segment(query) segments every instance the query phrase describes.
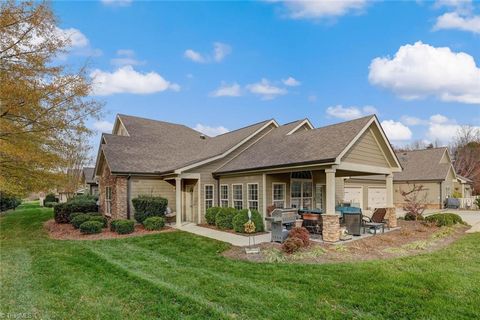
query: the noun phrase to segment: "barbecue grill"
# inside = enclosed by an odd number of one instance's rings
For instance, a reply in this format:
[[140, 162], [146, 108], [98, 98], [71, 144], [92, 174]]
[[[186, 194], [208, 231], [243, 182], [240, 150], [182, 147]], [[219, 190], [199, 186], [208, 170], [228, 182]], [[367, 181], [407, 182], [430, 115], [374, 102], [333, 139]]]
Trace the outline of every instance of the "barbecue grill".
[[283, 243], [286, 238], [287, 238], [289, 231], [294, 225], [298, 215], [298, 209], [282, 209], [276, 208], [278, 209], [273, 210], [270, 217], [267, 217], [264, 219], [271, 222], [271, 234], [272, 238], [271, 239], [272, 242], [278, 242]]

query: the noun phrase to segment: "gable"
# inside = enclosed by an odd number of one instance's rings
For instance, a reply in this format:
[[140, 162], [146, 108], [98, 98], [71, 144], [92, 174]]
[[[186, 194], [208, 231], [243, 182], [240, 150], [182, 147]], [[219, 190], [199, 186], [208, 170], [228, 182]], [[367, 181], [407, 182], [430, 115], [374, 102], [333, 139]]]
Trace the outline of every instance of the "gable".
[[444, 164], [450, 164], [451, 162], [451, 160], [447, 151], [447, 149], [445, 149], [445, 151], [439, 163]]
[[383, 167], [387, 167], [395, 166], [392, 156], [388, 157], [390, 153], [387, 146], [383, 141], [379, 135], [378, 129], [372, 124], [362, 135], [347, 152], [341, 160], [345, 162]]

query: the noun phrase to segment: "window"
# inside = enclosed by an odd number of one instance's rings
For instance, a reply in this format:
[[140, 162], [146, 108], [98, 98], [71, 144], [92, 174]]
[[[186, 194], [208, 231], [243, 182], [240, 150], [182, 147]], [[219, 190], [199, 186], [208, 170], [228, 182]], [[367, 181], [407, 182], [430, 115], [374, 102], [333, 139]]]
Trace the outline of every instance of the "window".
[[229, 206], [228, 185], [221, 185], [220, 188], [220, 206], [223, 207], [227, 207]]
[[316, 184], [315, 187], [315, 207], [319, 209], [323, 209], [323, 200], [324, 190], [324, 185], [320, 184]]
[[105, 189], [105, 214], [107, 215], [111, 215], [111, 209], [112, 195], [112, 191], [111, 187], [107, 186]]
[[291, 207], [293, 208], [312, 209], [312, 202], [313, 186], [311, 180], [299, 179], [291, 179]]
[[258, 210], [258, 184], [247, 184], [247, 192], [248, 208], [252, 210]]
[[284, 183], [273, 183], [273, 188], [272, 186], [273, 192], [273, 204], [274, 204], [276, 208], [283, 208], [286, 206], [285, 203], [285, 196], [286, 184]]
[[209, 208], [213, 207], [214, 193], [214, 186], [212, 185], [205, 185], [205, 210]]
[[232, 184], [233, 200], [233, 205], [235, 209], [239, 210], [243, 209], [243, 185], [239, 184], [234, 184], [233, 186]]

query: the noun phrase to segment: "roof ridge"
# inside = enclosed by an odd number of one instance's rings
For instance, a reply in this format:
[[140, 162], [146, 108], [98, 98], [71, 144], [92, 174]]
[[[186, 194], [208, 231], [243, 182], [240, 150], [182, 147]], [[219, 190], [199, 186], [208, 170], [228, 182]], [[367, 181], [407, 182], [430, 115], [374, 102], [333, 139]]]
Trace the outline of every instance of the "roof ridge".
[[410, 150], [396, 151], [396, 153], [414, 152], [421, 151], [428, 151], [440, 149], [447, 149], [449, 148], [445, 146], [443, 147], [436, 147], [432, 148], [418, 149]]
[[302, 122], [306, 120], [310, 120], [307, 118], [302, 118], [304, 119], [300, 119], [292, 121], [289, 122], [281, 125], [282, 126], [286, 126], [292, 124], [296, 122]]
[[273, 120], [274, 122], [274, 119], [272, 118], [270, 119], [261, 121], [242, 127], [238, 128], [234, 130], [230, 131], [217, 135], [211, 138], [215, 138], [218, 137], [242, 130], [247, 128], [252, 127], [259, 124], [269, 122]]

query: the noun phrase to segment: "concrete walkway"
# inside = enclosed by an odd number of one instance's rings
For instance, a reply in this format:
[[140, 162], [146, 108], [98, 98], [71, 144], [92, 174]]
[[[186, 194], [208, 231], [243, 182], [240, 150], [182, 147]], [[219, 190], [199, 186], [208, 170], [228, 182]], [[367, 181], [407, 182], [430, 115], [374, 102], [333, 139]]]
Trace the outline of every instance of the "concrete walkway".
[[[469, 233], [480, 232], [480, 210], [473, 210], [451, 209], [427, 209], [424, 213], [424, 217], [436, 213], [453, 213], [457, 214], [467, 223], [473, 227], [465, 232]], [[402, 209], [396, 209], [397, 217], [403, 217], [405, 213]]]
[[[173, 226], [175, 228], [179, 230], [184, 231], [198, 235], [206, 237], [220, 241], [229, 243], [236, 246], [249, 246], [249, 240], [248, 236], [239, 235], [228, 232], [221, 231], [203, 227], [197, 225], [192, 223], [187, 223], [179, 227]], [[255, 244], [270, 242], [271, 238], [271, 233], [264, 234], [255, 236]]]

